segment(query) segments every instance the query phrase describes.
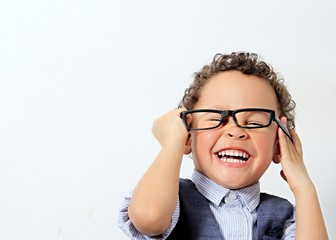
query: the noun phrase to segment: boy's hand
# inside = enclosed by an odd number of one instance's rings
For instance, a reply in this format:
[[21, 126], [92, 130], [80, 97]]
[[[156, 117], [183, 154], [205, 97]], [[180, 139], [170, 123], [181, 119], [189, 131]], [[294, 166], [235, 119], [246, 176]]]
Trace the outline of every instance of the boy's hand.
[[162, 147], [169, 146], [174, 146], [185, 147], [187, 143], [189, 134], [180, 116], [181, 112], [187, 110], [184, 108], [179, 108], [181, 109], [176, 109], [169, 112], [161, 116], [154, 121], [152, 128], [152, 132], [156, 139], [158, 140]]
[[[280, 162], [282, 167], [281, 175], [288, 183], [290, 188], [294, 194], [301, 189], [312, 185], [312, 183], [304, 163], [303, 158], [303, 154], [301, 142], [298, 135], [294, 130], [290, 130], [290, 133], [293, 139], [293, 143], [285, 134], [279, 127], [278, 131], [280, 150], [280, 154], [279, 158], [277, 162]], [[281, 120], [284, 126], [287, 126], [287, 119], [284, 117], [282, 117]]]
[[[279, 163], [280, 161], [282, 168], [281, 175], [288, 183], [295, 197], [296, 207], [296, 224], [295, 239], [302, 239], [306, 240], [311, 239], [328, 239], [328, 236], [321, 209], [319, 203], [315, 187], [309, 176], [303, 161], [302, 146], [299, 138], [295, 131], [290, 130], [290, 133], [293, 139], [293, 142], [286, 136], [279, 127], [278, 131], [280, 150], [280, 155], [275, 162]], [[286, 117], [281, 118], [282, 123], [286, 126]]]

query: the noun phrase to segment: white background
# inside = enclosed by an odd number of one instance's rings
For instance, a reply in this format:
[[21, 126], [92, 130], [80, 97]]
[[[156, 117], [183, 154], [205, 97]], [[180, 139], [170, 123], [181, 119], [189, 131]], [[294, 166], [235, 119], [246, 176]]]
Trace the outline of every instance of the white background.
[[[127, 239], [118, 228], [116, 222], [118, 209], [124, 195], [130, 191], [154, 158], [160, 147], [151, 134], [152, 121], [158, 116], [176, 107], [185, 89], [192, 80], [192, 74], [210, 61], [217, 52], [250, 51], [259, 53], [285, 76], [289, 88], [297, 104], [297, 130], [303, 142], [306, 164], [317, 188], [331, 240], [336, 237], [335, 150], [336, 143], [335, 112], [336, 95], [335, 91], [336, 19], [334, 2], [330, 0], [310, 1], [281, 0], [239, 1], [214, 0], [210, 1], [152, 0], [133, 1], [89, 0], [0, 0], [0, 240], [36, 240], [73, 239], [90, 240]], [[262, 189], [292, 199], [292, 194], [279, 175], [280, 167], [274, 164], [262, 180]], [[187, 178], [192, 171], [192, 160], [185, 158], [181, 175]]]

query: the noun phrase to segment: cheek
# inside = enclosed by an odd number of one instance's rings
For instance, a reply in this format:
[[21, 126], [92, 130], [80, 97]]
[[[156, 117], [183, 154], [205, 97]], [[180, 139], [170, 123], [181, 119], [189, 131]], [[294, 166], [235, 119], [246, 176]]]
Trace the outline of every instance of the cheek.
[[255, 136], [254, 143], [257, 149], [258, 147], [259, 151], [259, 152], [264, 153], [268, 156], [272, 158], [273, 158], [277, 141], [276, 129], [272, 130], [273, 129], [268, 129], [271, 130], [268, 134], [264, 134], [259, 136]]
[[191, 147], [193, 158], [196, 166], [198, 161], [200, 163], [205, 161], [206, 163], [210, 158], [211, 160], [211, 152], [213, 148], [213, 147], [218, 139], [218, 134], [215, 134], [215, 131], [196, 131], [198, 132], [193, 132], [191, 135]]
[[191, 138], [192, 142], [192, 146], [196, 151], [204, 149], [209, 150], [209, 148], [215, 144], [218, 139], [219, 136], [217, 135], [215, 131], [211, 131], [207, 130], [208, 131], [197, 131], [192, 133]]

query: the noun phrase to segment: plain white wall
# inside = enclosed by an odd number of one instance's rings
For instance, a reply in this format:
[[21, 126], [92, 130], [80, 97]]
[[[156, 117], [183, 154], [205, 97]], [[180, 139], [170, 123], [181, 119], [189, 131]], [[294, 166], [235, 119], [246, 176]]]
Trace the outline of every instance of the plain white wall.
[[[130, 191], [158, 152], [160, 146], [151, 135], [152, 121], [158, 116], [176, 107], [185, 89], [191, 81], [192, 73], [211, 60], [217, 52], [250, 51], [259, 53], [285, 76], [289, 88], [297, 104], [297, 131], [302, 139], [307, 167], [317, 187], [331, 239], [336, 237], [335, 185], [334, 174], [336, 165], [334, 150], [336, 145], [335, 110], [336, 69], [333, 61], [336, 53], [335, 4], [330, 0], [313, 1], [269, 0], [247, 1], [201, 0], [183, 1], [144, 0], [140, 1], [74, 0], [31, 0], [1, 0], [0, 6], [0, 239], [13, 240], [77, 239], [90, 240], [127, 239], [116, 226], [117, 213], [122, 197]], [[272, 166], [262, 180], [262, 190], [282, 195], [293, 200], [291, 192], [279, 176], [279, 166]], [[187, 178], [192, 171], [191, 159], [185, 158], [181, 175]]]

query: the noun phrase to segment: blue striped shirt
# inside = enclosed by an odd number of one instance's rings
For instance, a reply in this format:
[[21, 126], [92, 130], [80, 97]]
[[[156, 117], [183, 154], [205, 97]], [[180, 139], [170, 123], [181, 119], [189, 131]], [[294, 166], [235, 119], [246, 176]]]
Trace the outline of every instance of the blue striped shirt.
[[[256, 240], [256, 230], [257, 214], [256, 209], [260, 201], [260, 184], [258, 183], [242, 189], [236, 190], [230, 190], [214, 182], [199, 172], [195, 170], [192, 175], [191, 179], [200, 193], [208, 199], [210, 208], [214, 215], [221, 229], [221, 234], [225, 240]], [[125, 197], [120, 210], [118, 218], [118, 224], [124, 233], [132, 239], [166, 239], [175, 227], [177, 223], [179, 215], [179, 201], [173, 215], [170, 227], [163, 234], [158, 237], [149, 237], [143, 235], [137, 231], [129, 219], [127, 211], [131, 198], [131, 194]], [[295, 213], [291, 218], [286, 221], [284, 228], [283, 240], [295, 239]]]

